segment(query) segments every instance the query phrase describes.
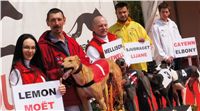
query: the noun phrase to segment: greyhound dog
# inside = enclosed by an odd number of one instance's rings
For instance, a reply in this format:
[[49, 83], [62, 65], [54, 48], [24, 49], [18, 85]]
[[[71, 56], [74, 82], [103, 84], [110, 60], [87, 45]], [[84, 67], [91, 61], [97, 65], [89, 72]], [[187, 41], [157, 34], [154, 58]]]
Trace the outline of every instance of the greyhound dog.
[[[128, 69], [127, 65], [124, 59], [122, 58], [120, 58], [116, 60], [117, 65], [118, 64], [122, 71], [123, 79], [123, 84], [122, 82], [125, 91], [125, 95], [124, 97], [125, 103], [124, 101], [127, 110], [130, 111], [139, 111], [137, 110], [143, 111], [150, 110], [150, 106], [148, 104], [148, 98], [149, 98], [151, 103], [152, 109], [154, 111], [155, 111], [155, 108], [152, 101], [152, 97], [151, 86], [149, 81], [147, 77], [142, 71], [136, 70]], [[138, 96], [139, 108], [137, 106], [134, 99], [137, 95]], [[134, 107], [132, 108], [132, 110], [130, 106]], [[147, 104], [145, 102], [146, 100]]]
[[122, 81], [122, 75], [121, 71], [119, 67], [115, 62], [111, 60], [103, 59], [98, 60], [93, 64], [89, 66], [82, 64], [78, 56], [71, 56], [65, 58], [63, 64], [62, 64], [65, 70], [65, 74], [67, 74], [62, 77], [71, 76], [74, 78], [77, 85], [77, 91], [79, 95], [83, 106], [83, 110], [85, 111], [89, 111], [88, 100], [88, 99], [93, 98], [95, 98], [101, 110], [104, 111], [108, 110], [108, 98], [107, 81], [110, 75], [111, 76], [112, 74], [112, 83], [118, 93], [120, 110], [123, 110], [123, 92], [121, 83]]
[[[170, 86], [172, 87], [173, 95], [178, 106], [180, 106], [180, 101], [178, 97], [177, 90], [181, 90], [182, 92], [183, 100], [183, 104], [185, 104], [186, 89], [185, 85], [188, 84], [189, 88], [192, 92], [194, 94], [193, 84], [195, 80], [198, 80], [199, 82], [199, 75], [200, 77], [199, 69], [195, 66], [189, 66], [185, 68], [180, 70], [176, 70], [176, 71], [170, 68], [168, 64], [164, 61], [162, 61], [161, 64], [159, 64], [155, 69], [157, 70], [153, 73], [156, 73], [152, 79], [152, 83], [155, 83], [155, 86], [152, 87], [158, 86], [156, 87], [159, 87], [156, 89], [161, 89], [164, 91], [159, 90], [160, 94], [167, 96], [169, 90], [168, 90]], [[168, 99], [170, 98], [166, 97], [165, 97], [167, 101], [168, 104], [172, 104]], [[159, 107], [160, 109], [160, 103], [161, 102], [157, 101]], [[164, 78], [166, 80], [167, 82], [164, 82]], [[164, 87], [164, 85], [166, 86], [166, 84], [168, 85], [167, 87]], [[164, 84], [161, 83], [166, 83]]]
[[[156, 98], [157, 106], [158, 104], [158, 109], [163, 109], [164, 107], [162, 100], [162, 97], [164, 97], [166, 101], [167, 105], [165, 106], [168, 106], [171, 110], [173, 109], [172, 104], [172, 103], [169, 98], [168, 93], [171, 89], [172, 83], [172, 76], [169, 69], [163, 64], [158, 67], [156, 64], [156, 63], [152, 64], [150, 65], [152, 66], [148, 66], [148, 71], [147, 75], [150, 81], [153, 93]], [[162, 69], [162, 70], [159, 69], [163, 68]]]
[[[177, 70], [176, 71], [172, 69], [169, 70], [171, 70], [172, 80], [173, 82], [172, 87], [173, 91], [173, 95], [178, 106], [180, 106], [180, 101], [178, 97], [177, 90], [181, 90], [183, 98], [183, 103], [185, 106], [186, 91], [186, 87], [185, 87], [188, 83], [189, 88], [192, 92], [194, 94], [193, 84], [196, 79], [197, 81], [200, 75], [198, 68], [195, 66], [189, 66], [183, 69]], [[165, 64], [166, 67], [166, 63], [164, 61], [162, 64]]]

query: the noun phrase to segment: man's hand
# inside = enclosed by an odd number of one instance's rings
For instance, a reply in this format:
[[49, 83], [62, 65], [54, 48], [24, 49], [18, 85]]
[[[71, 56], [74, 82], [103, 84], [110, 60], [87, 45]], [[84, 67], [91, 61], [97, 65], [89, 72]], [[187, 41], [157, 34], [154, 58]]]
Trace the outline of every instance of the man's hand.
[[165, 60], [168, 64], [172, 64], [174, 58], [171, 56], [170, 56]]
[[139, 38], [138, 42], [143, 42], [141, 43], [145, 42], [145, 39], [144, 38]]

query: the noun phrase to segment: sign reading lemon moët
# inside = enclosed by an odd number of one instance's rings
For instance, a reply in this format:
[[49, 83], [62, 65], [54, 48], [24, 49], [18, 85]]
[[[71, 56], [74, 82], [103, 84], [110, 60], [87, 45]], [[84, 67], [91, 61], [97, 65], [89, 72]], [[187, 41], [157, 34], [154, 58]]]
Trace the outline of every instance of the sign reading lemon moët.
[[58, 89], [59, 83], [60, 85], [59, 81], [51, 81], [49, 82], [39, 83], [27, 85], [20, 85], [14, 86], [12, 87], [14, 102], [15, 110], [18, 111], [39, 111], [43, 110], [50, 111], [56, 111], [54, 110], [64, 111], [63, 102], [62, 97]]

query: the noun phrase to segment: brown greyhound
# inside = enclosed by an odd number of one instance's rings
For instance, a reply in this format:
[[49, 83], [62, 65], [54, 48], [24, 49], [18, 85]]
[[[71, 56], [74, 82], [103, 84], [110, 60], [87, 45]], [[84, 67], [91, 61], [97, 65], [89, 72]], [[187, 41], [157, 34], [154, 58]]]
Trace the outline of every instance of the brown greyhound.
[[[117, 90], [119, 98], [119, 105], [121, 110], [123, 110], [123, 92], [121, 83], [122, 77], [122, 73], [120, 69], [116, 63], [114, 61], [105, 59], [101, 59], [97, 61], [93, 64], [89, 66], [82, 64], [78, 56], [71, 56], [65, 58], [63, 64], [66, 73], [64, 74], [70, 74], [66, 76], [70, 76], [70, 75], [75, 79], [77, 86], [78, 84], [77, 91], [78, 93], [82, 102], [83, 107], [84, 111], [89, 111], [88, 100], [90, 98], [95, 98], [96, 100], [99, 104], [99, 106], [102, 111], [106, 111], [108, 107], [108, 96], [107, 81], [109, 78], [109, 76], [112, 76], [112, 83], [116, 90]], [[67, 75], [62, 75], [65, 76]]]

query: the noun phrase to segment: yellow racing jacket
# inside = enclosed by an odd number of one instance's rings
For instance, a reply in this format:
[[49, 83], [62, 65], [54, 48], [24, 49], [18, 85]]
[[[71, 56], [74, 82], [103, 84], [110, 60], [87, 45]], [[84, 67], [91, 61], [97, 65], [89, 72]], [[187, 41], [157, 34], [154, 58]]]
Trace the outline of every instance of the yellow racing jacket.
[[[117, 37], [122, 39], [123, 45], [124, 43], [133, 42], [139, 42], [137, 41], [141, 38], [143, 38], [146, 40], [144, 41], [149, 41], [151, 45], [152, 43], [152, 42], [150, 38], [147, 34], [146, 30], [138, 23], [134, 21], [133, 21], [129, 18], [125, 24], [122, 24], [118, 22], [113, 25], [109, 28], [109, 32], [115, 34]], [[140, 63], [136, 64], [132, 64], [131, 67], [133, 69], [135, 69], [147, 71], [147, 67], [146, 63]]]

